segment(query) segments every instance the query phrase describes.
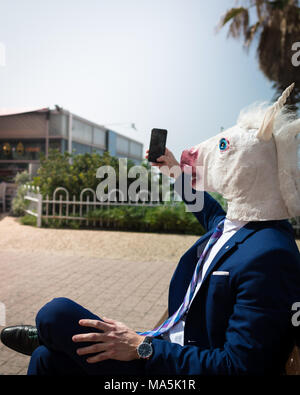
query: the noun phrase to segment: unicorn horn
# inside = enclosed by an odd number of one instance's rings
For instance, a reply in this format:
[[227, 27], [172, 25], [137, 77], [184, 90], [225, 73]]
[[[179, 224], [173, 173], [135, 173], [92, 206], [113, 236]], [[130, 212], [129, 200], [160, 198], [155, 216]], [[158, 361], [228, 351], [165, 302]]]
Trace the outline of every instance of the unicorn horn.
[[293, 90], [295, 86], [295, 83], [293, 83], [284, 91], [282, 95], [274, 105], [278, 111], [279, 110], [282, 109], [284, 105], [285, 105], [288, 98]]
[[265, 117], [261, 126], [257, 134], [257, 138], [264, 141], [268, 141], [271, 140], [273, 132], [274, 121], [277, 114], [284, 106], [285, 105], [287, 100], [295, 86], [295, 82], [286, 89], [276, 103], [273, 104], [267, 111]]

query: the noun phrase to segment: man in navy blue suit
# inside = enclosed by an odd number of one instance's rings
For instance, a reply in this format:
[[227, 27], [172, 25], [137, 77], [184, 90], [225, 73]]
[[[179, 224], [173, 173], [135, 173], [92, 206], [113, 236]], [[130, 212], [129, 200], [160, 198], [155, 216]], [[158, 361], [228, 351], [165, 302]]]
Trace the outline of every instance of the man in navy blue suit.
[[[300, 300], [300, 255], [294, 239], [292, 228], [287, 220], [266, 221], [262, 222], [230, 221], [221, 207], [208, 193], [204, 193], [204, 209], [194, 214], [207, 231], [181, 258], [171, 281], [169, 292], [169, 317], [175, 316], [183, 302], [200, 257], [218, 225], [222, 223], [222, 233], [205, 257], [199, 270], [195, 291], [184, 314], [165, 332], [153, 337], [137, 333], [122, 323], [103, 317], [98, 317], [73, 301], [65, 298], [56, 298], [41, 308], [36, 318], [36, 327], [22, 326], [6, 328], [1, 335], [2, 341], [11, 348], [31, 356], [28, 375], [145, 375], [159, 374], [194, 375], [262, 375], [283, 373], [286, 361], [294, 345], [292, 319], [292, 305]], [[169, 167], [179, 164], [168, 150], [160, 162]], [[183, 174], [175, 174], [177, 188], [186, 180]]]

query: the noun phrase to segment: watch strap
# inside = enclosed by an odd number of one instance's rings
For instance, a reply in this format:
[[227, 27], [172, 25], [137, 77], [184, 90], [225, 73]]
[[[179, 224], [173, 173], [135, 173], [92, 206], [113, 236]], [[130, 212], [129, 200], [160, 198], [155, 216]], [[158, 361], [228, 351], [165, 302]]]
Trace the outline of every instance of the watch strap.
[[[137, 352], [139, 359], [146, 360], [150, 358], [153, 352], [152, 343], [152, 337], [148, 336], [146, 336], [137, 348]], [[151, 352], [148, 356], [144, 356], [140, 353], [139, 349], [144, 345], [142, 344], [148, 344], [150, 348]]]

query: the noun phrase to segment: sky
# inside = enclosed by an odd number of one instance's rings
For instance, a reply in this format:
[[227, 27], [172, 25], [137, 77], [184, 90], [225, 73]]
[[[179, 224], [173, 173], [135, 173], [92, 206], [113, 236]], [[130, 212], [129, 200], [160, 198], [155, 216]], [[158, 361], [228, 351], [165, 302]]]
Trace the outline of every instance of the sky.
[[48, 2], [37, 0], [6, 0], [1, 3], [0, 24], [0, 43], [5, 49], [5, 65], [0, 67], [0, 108], [52, 106], [56, 104], [82, 117], [100, 124], [135, 123], [145, 152], [149, 145], [151, 130], [157, 128], [168, 129], [168, 147], [179, 160], [182, 151], [199, 143], [219, 133], [221, 127], [228, 128], [235, 124], [240, 110], [253, 102], [271, 100], [274, 94], [270, 83], [259, 70], [254, 46], [248, 55], [242, 48], [242, 42], [227, 38], [227, 28], [216, 34], [216, 28], [222, 14], [235, 4], [235, 0], [142, 0], [52, 0]]

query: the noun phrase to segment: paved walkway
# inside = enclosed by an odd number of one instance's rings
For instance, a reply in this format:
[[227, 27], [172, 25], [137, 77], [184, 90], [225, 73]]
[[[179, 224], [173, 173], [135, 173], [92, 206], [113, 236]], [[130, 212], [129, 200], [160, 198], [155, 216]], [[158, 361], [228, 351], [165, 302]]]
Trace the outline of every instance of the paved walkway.
[[[119, 320], [136, 330], [146, 330], [153, 327], [166, 309], [169, 281], [180, 257], [198, 238], [194, 236], [166, 235], [123, 232], [72, 230], [40, 229], [20, 225], [15, 218], [6, 217], [0, 221], [0, 301], [6, 305], [6, 325], [23, 324], [34, 324], [36, 312], [47, 302], [55, 297], [62, 296], [70, 298], [97, 314]], [[11, 351], [0, 343], [0, 374], [26, 374], [29, 357]]]
[[[23, 226], [11, 217], [6, 217], [0, 223], [0, 248], [1, 252], [0, 271], [0, 301], [6, 305], [6, 325], [23, 324], [34, 324], [36, 312], [47, 302], [55, 297], [62, 296], [71, 298], [96, 314], [119, 320], [136, 330], [144, 330], [151, 329], [161, 317], [166, 308], [169, 283], [173, 272], [182, 253], [193, 244], [197, 237], [191, 236], [163, 235], [100, 231], [40, 229]], [[0, 374], [26, 374], [29, 357], [11, 351], [0, 343]], [[125, 258], [121, 260], [122, 252]]]

